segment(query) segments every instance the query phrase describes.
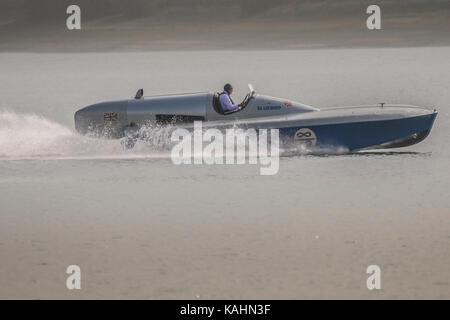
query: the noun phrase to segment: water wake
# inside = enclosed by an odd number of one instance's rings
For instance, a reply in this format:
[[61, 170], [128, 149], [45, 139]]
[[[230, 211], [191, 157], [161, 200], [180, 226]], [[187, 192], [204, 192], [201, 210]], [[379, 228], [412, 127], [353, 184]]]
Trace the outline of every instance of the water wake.
[[[80, 135], [70, 128], [42, 116], [34, 114], [20, 114], [10, 111], [0, 111], [0, 160], [11, 160], [34, 159], [49, 160], [80, 159], [128, 159], [151, 158], [170, 158], [170, 136], [171, 128], [159, 127], [142, 127], [138, 133], [141, 138], [132, 149], [124, 149], [120, 141], [89, 137]], [[280, 155], [284, 157], [311, 154], [311, 150], [300, 147], [285, 146], [280, 149]], [[312, 154], [340, 154], [348, 152], [346, 149], [326, 148], [322, 150], [315, 150]]]
[[121, 158], [153, 158], [170, 157], [168, 152], [155, 151], [151, 146], [142, 145], [138, 145], [132, 150], [124, 150], [118, 140], [109, 140], [93, 138], [79, 135], [73, 130], [61, 124], [39, 115], [31, 114], [20, 114], [9, 111], [0, 111], [0, 160], [33, 159], [92, 159], [96, 158], [100, 159]]

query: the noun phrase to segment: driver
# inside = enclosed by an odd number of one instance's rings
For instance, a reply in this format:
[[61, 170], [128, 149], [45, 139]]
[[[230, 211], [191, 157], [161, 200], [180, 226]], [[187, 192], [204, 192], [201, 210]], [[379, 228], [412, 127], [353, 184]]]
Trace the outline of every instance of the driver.
[[233, 89], [232, 85], [227, 83], [224, 87], [224, 91], [219, 95], [219, 100], [223, 111], [227, 112], [228, 111], [232, 111], [237, 109], [241, 106], [239, 105], [234, 103], [230, 96], [232, 94], [233, 90]]

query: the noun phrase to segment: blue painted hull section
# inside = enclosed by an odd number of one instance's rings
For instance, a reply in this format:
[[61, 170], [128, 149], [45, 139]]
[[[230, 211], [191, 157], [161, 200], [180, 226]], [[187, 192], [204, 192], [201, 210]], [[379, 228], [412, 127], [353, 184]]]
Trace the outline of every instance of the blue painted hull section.
[[280, 136], [283, 141], [294, 143], [294, 134], [301, 128], [308, 128], [315, 132], [317, 140], [315, 147], [343, 147], [349, 150], [354, 150], [367, 148], [390, 142], [416, 134], [425, 131], [430, 131], [437, 114], [436, 112], [430, 114], [405, 118], [386, 120], [380, 120], [334, 124], [327, 124], [323, 125], [280, 128]]

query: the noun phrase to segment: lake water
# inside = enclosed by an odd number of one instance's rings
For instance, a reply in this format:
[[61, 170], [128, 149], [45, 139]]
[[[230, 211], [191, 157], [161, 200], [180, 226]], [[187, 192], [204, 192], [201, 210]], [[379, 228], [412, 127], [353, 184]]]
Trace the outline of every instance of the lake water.
[[[280, 51], [231, 51], [49, 54], [17, 53], [0, 53], [0, 298], [201, 298], [287, 298], [450, 298], [450, 145], [450, 47], [435, 48], [359, 49]], [[260, 93], [287, 98], [322, 108], [383, 102], [435, 107], [440, 111], [430, 136], [420, 144], [406, 148], [356, 154], [282, 156], [278, 175], [261, 176], [257, 165], [173, 165], [167, 152], [142, 144], [131, 150], [124, 151], [119, 142], [82, 137], [74, 132], [73, 115], [78, 108], [97, 102], [132, 97], [138, 88], [144, 88], [146, 95], [198, 91], [217, 91], [228, 81], [235, 87], [235, 100], [242, 98], [250, 81]], [[82, 290], [68, 291], [65, 286], [67, 265], [80, 265], [82, 272]], [[366, 289], [366, 267], [377, 264], [382, 269], [382, 291]]]

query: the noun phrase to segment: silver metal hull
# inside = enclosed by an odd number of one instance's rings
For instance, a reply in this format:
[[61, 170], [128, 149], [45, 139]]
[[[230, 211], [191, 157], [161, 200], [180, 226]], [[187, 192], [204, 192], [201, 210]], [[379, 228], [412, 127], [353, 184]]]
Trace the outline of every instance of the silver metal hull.
[[124, 137], [127, 131], [150, 125], [170, 125], [178, 127], [192, 128], [194, 121], [201, 121], [204, 129], [215, 128], [224, 130], [231, 127], [262, 129], [279, 129], [283, 142], [296, 143], [302, 142], [298, 135], [314, 136], [314, 142], [310, 137], [309, 140], [314, 147], [327, 146], [338, 146], [353, 150], [373, 148], [394, 148], [407, 146], [422, 141], [429, 133], [438, 111], [413, 106], [401, 105], [379, 105], [335, 108], [322, 110], [293, 101], [261, 95], [254, 95], [244, 109], [231, 114], [222, 114], [218, 112], [214, 93], [192, 93], [176, 95], [157, 96], [95, 104], [75, 112], [75, 127], [79, 133], [116, 139]]

